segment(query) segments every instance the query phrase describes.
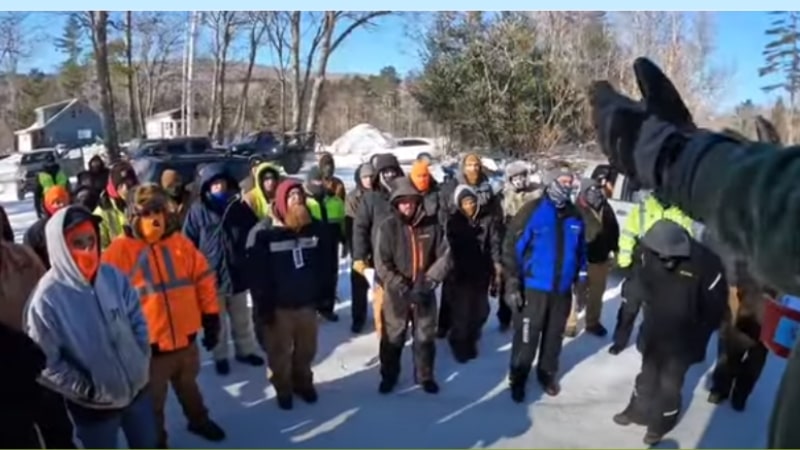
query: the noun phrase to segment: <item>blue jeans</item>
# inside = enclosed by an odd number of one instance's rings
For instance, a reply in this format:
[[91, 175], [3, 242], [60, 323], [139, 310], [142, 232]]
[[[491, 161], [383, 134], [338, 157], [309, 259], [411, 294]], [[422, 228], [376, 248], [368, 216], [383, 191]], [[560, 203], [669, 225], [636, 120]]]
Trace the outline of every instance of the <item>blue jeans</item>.
[[118, 448], [118, 435], [121, 427], [130, 448], [143, 449], [151, 449], [157, 447], [157, 430], [154, 406], [152, 398], [148, 388], [145, 388], [126, 408], [106, 414], [92, 414], [72, 413], [77, 436], [85, 449], [99, 449]]

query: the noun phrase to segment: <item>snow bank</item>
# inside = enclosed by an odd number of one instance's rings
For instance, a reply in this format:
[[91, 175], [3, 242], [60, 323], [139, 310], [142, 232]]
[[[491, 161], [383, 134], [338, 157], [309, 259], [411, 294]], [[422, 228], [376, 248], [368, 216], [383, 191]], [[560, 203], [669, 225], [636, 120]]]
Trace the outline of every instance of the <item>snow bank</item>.
[[332, 153], [339, 155], [358, 155], [363, 156], [371, 153], [389, 150], [395, 147], [395, 141], [392, 135], [381, 131], [373, 125], [367, 124], [359, 124], [354, 127], [335, 140], [329, 148]]

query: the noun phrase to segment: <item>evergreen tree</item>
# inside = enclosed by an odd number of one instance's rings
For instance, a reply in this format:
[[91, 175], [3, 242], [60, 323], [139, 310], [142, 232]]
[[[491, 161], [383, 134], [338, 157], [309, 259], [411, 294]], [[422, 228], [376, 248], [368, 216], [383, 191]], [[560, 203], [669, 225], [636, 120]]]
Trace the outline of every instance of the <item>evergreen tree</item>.
[[87, 78], [87, 69], [84, 63], [84, 44], [85, 30], [78, 13], [73, 13], [69, 15], [62, 34], [55, 42], [55, 47], [68, 58], [60, 65], [59, 81], [64, 94], [69, 97], [80, 97], [83, 93], [83, 88]]

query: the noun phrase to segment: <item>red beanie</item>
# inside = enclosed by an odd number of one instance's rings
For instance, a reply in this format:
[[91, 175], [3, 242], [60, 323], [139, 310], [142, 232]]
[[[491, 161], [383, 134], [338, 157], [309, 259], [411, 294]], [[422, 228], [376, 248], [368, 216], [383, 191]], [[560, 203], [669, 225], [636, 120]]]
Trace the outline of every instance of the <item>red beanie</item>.
[[278, 185], [276, 189], [275, 199], [272, 204], [274, 217], [282, 222], [286, 216], [288, 199], [289, 192], [296, 188], [302, 190], [302, 184], [299, 180], [288, 178], [281, 181]]

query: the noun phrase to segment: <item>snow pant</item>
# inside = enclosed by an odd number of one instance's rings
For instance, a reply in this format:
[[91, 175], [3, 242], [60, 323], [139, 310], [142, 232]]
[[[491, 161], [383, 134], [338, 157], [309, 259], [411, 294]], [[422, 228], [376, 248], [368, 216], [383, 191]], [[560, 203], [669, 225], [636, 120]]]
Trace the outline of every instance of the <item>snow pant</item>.
[[571, 307], [571, 293], [561, 294], [547, 293], [525, 289], [524, 294], [526, 303], [522, 310], [515, 314], [513, 320], [514, 334], [512, 345], [509, 377], [512, 385], [525, 384], [538, 350], [539, 354], [537, 369], [537, 376], [541, 382], [548, 383], [556, 377], [559, 366], [559, 359], [562, 348], [564, 330]]
[[[755, 316], [739, 314], [731, 318], [732, 322], [720, 330], [718, 344], [718, 359], [712, 375], [712, 384], [711, 391], [730, 398], [735, 404], [744, 405], [755, 386], [765, 365], [769, 351], [760, 340], [761, 327]], [[731, 306], [732, 315], [736, 315], [739, 311], [738, 304], [740, 291], [732, 286], [729, 291], [729, 302]]]
[[512, 318], [512, 311], [505, 300], [505, 283], [501, 283], [501, 284], [498, 288], [498, 293], [497, 297], [498, 303], [498, 308], [496, 312], [496, 316], [500, 325], [502, 326], [506, 326], [510, 325]]
[[169, 387], [171, 385], [182, 408], [184, 415], [191, 425], [202, 425], [208, 421], [208, 412], [205, 406], [197, 381], [200, 369], [200, 360], [198, 347], [194, 344], [188, 347], [170, 352], [154, 353], [150, 363], [150, 385], [158, 428], [158, 438], [159, 448], [167, 448], [167, 436], [164, 411]]
[[452, 326], [452, 319], [451, 306], [454, 301], [455, 294], [453, 291], [456, 284], [452, 279], [448, 279], [442, 284], [441, 291], [441, 295], [437, 323], [437, 334], [444, 336], [448, 335]]
[[366, 321], [368, 299], [369, 283], [365, 276], [352, 269], [350, 271], [351, 297], [351, 311], [352, 323], [355, 325], [363, 325]]
[[64, 398], [59, 394], [44, 387], [41, 387], [39, 401], [35, 417], [37, 427], [46, 448], [56, 448], [61, 449], [76, 448], [74, 440], [74, 426], [68, 414]]
[[454, 356], [458, 359], [466, 358], [469, 354], [476, 351], [477, 343], [480, 338], [482, 328], [488, 317], [490, 310], [488, 299], [488, 280], [484, 282], [469, 283], [462, 280], [452, 280], [444, 283], [451, 284], [452, 296], [448, 299], [450, 312], [451, 326], [448, 337], [449, 342]]
[[265, 344], [270, 374], [269, 378], [279, 397], [291, 396], [294, 391], [309, 389], [313, 386], [312, 364], [317, 351], [318, 333], [317, 313], [311, 306], [297, 309], [280, 308], [276, 309], [274, 319], [269, 323], [259, 324], [262, 340]]
[[154, 449], [158, 443], [157, 421], [155, 416], [153, 400], [148, 386], [126, 407], [115, 411], [93, 410], [68, 402], [68, 407], [74, 422], [77, 436], [84, 448], [91, 449], [99, 449], [118, 448], [118, 433], [121, 428], [127, 440], [128, 448], [147, 449]]
[[257, 346], [250, 309], [247, 304], [248, 300], [247, 291], [231, 295], [220, 295], [218, 299], [219, 303], [221, 323], [219, 343], [212, 351], [213, 356], [216, 361], [228, 359], [230, 355], [228, 342], [232, 333], [233, 337], [236, 356], [247, 356], [256, 353]]
[[382, 334], [383, 322], [382, 310], [384, 299], [384, 291], [382, 286], [376, 284], [372, 290], [373, 296], [373, 319], [376, 332], [379, 339], [381, 339]]
[[412, 345], [415, 382], [420, 383], [434, 378], [435, 343], [437, 308], [435, 300], [424, 304], [417, 304], [411, 305], [406, 299], [394, 297], [385, 293], [381, 310], [382, 321], [381, 336], [379, 351], [380, 369], [381, 377], [392, 382], [396, 382], [400, 375], [402, 350], [405, 344], [409, 321], [412, 326], [413, 341]]
[[647, 431], [663, 436], [673, 429], [678, 421], [682, 404], [681, 392], [685, 376], [690, 366], [689, 362], [683, 357], [645, 349], [642, 358], [641, 372], [636, 376], [635, 385], [630, 401], [624, 412], [632, 422], [641, 425], [647, 426]]
[[577, 328], [579, 305], [584, 305], [586, 310], [585, 319], [585, 326], [588, 327], [599, 325], [602, 312], [603, 301], [603, 297], [610, 268], [610, 263], [588, 264], [588, 269], [587, 280], [585, 284], [581, 284], [576, 287], [571, 311], [567, 321], [567, 328]]
[[330, 266], [323, 268], [323, 271], [320, 275], [321, 280], [320, 281], [323, 285], [321, 290], [322, 296], [317, 305], [317, 311], [324, 314], [329, 314], [334, 312], [337, 296], [338, 272], [339, 270], [338, 257], [334, 257]]

